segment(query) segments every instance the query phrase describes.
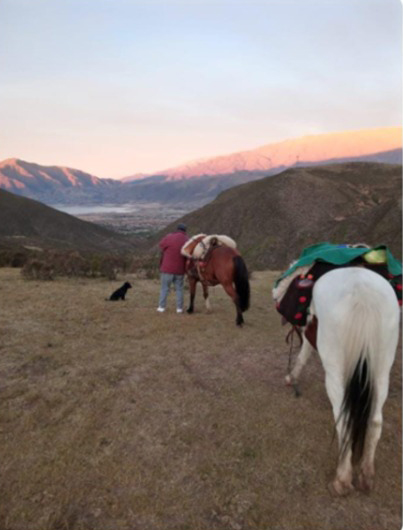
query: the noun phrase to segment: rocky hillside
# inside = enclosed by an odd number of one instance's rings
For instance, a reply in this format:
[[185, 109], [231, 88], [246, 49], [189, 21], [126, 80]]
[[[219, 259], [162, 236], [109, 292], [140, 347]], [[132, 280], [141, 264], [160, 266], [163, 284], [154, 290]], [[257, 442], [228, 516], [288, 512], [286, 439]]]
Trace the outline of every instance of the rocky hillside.
[[[323, 166], [289, 169], [278, 175], [235, 187], [222, 193], [211, 203], [179, 219], [187, 224], [191, 235], [202, 232], [227, 234], [236, 240], [241, 251], [252, 269], [283, 269], [298, 256], [303, 247], [322, 241], [341, 243], [365, 242], [372, 245], [387, 244], [396, 256], [401, 256], [401, 185], [402, 169], [400, 165], [392, 165], [372, 163], [348, 163]], [[175, 228], [174, 224], [166, 228], [164, 233]]]
[[133, 240], [94, 224], [80, 220], [72, 216], [49, 207], [37, 201], [22, 197], [0, 189], [0, 248], [28, 248], [32, 247], [89, 251], [109, 253], [132, 250], [135, 243]]

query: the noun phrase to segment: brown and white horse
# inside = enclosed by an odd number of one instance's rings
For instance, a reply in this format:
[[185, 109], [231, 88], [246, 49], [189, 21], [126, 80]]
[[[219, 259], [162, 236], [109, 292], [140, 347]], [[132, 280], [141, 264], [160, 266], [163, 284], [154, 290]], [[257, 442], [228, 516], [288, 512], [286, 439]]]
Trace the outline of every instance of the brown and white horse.
[[[331, 491], [342, 496], [353, 489], [353, 462], [360, 465], [356, 485], [359, 489], [368, 490], [372, 488], [375, 470], [374, 465], [375, 450], [381, 434], [382, 424], [382, 409], [388, 394], [390, 370], [394, 360], [398, 341], [400, 312], [396, 295], [388, 281], [378, 274], [362, 267], [348, 267], [333, 270], [323, 275], [315, 284], [310, 312], [316, 316], [318, 325], [316, 346], [325, 371], [325, 385], [333, 410], [339, 444], [339, 459], [335, 477], [331, 485]], [[303, 345], [293, 369], [286, 379], [287, 384], [296, 384], [301, 371], [311, 354], [312, 347], [304, 335]]]
[[[187, 266], [187, 275], [189, 283], [190, 293], [190, 303], [187, 311], [189, 314], [193, 313], [197, 282], [201, 282], [203, 289], [203, 294], [207, 310], [210, 311], [210, 307], [208, 290], [208, 286], [215, 286], [221, 284], [225, 291], [232, 299], [236, 308], [236, 325], [241, 326], [244, 322], [242, 313], [248, 309], [250, 298], [250, 289], [247, 268], [243, 259], [237, 250], [228, 246], [219, 244], [213, 237], [210, 242], [210, 246], [203, 260], [196, 260], [188, 259]], [[186, 251], [191, 256], [195, 247], [206, 237], [204, 233], [191, 239], [190, 243], [186, 245]]]

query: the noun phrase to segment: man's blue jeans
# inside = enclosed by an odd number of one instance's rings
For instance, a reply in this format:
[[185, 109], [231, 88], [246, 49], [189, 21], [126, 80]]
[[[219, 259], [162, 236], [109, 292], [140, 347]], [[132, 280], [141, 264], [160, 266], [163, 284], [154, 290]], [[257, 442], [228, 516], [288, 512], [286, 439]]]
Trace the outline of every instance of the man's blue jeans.
[[161, 273], [161, 288], [159, 302], [159, 307], [164, 308], [166, 307], [166, 303], [170, 288], [173, 283], [176, 295], [176, 309], [183, 309], [183, 304], [184, 298], [183, 293], [184, 275]]

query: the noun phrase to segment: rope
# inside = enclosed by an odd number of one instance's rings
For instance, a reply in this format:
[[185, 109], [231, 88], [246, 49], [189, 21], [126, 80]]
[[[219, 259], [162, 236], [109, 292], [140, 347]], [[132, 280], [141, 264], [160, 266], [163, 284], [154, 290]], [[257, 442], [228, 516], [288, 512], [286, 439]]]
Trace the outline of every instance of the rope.
[[[298, 337], [300, 341], [299, 347], [301, 347], [303, 341], [302, 338], [302, 333], [300, 329], [296, 326], [292, 326], [291, 330], [288, 333], [286, 337], [286, 343], [291, 345], [290, 346], [288, 360], [288, 366], [287, 370], [289, 375], [291, 375], [291, 367], [292, 363], [293, 351], [294, 333], [297, 333]], [[291, 383], [295, 393], [295, 396], [298, 397], [302, 394], [301, 393], [296, 382], [291, 378]]]

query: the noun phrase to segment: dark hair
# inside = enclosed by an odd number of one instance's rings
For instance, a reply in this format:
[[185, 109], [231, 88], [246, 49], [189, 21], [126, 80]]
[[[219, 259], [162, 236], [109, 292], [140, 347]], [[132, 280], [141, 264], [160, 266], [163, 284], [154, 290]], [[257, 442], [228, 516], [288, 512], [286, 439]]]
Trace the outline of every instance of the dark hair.
[[187, 231], [187, 228], [185, 224], [181, 223], [180, 222], [177, 226], [177, 230], [179, 230], [185, 232]]

